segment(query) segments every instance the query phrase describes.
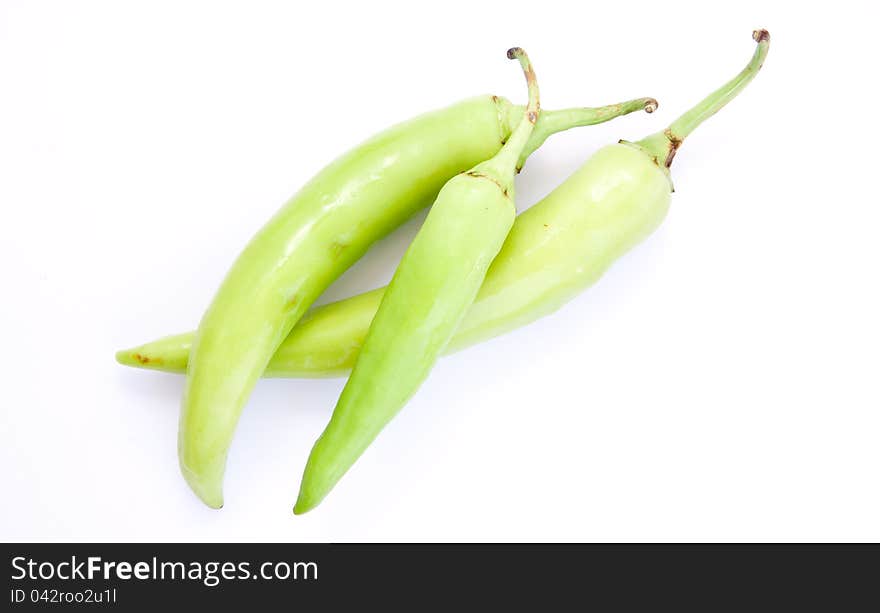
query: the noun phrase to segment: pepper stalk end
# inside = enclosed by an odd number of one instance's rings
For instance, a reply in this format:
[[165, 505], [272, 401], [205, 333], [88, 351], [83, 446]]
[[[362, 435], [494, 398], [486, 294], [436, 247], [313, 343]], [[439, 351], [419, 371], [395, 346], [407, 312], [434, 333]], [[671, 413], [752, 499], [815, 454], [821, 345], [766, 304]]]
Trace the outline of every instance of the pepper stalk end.
[[764, 29], [757, 29], [751, 34], [757, 45], [750, 61], [743, 70], [732, 79], [716, 90], [670, 124], [668, 128], [631, 144], [639, 148], [655, 160], [660, 168], [669, 168], [679, 148], [687, 136], [707, 119], [717, 112], [737, 96], [760, 71], [769, 49], [770, 33]]

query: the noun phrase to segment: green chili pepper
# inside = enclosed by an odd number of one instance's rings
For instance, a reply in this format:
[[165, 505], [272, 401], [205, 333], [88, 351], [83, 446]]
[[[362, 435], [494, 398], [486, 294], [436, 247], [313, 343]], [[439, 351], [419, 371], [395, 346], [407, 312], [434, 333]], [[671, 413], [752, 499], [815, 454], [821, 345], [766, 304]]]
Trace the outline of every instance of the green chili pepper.
[[[487, 96], [471, 99], [401, 124], [379, 134], [330, 164], [301, 189], [255, 236], [236, 260], [202, 319], [191, 346], [179, 431], [180, 468], [191, 488], [209, 507], [222, 507], [222, 480], [227, 454], [242, 407], [254, 385], [282, 341], [322, 291], [377, 241], [432, 201], [447, 179], [496, 154], [511, 134], [513, 125], [524, 110], [499, 97]], [[594, 124], [646, 107], [644, 99], [600, 109], [576, 109], [547, 113], [523, 151], [521, 162], [552, 133], [576, 126]]]
[[498, 154], [450, 180], [439, 193], [424, 223], [404, 255], [385, 293], [351, 374], [326, 428], [314, 445], [305, 469], [294, 513], [304, 513], [318, 504], [385, 426], [400, 410], [425, 379], [477, 294], [490, 264], [500, 250], [515, 220], [514, 179], [518, 160], [538, 119], [539, 107], [538, 83], [528, 57], [521, 48], [508, 50], [508, 57], [521, 63], [528, 85], [529, 101], [521, 122]]
[[[663, 216], [641, 226], [639, 232], [618, 240], [609, 240], [605, 237], [622, 237], [626, 218], [601, 217], [601, 209], [585, 207], [597, 160], [591, 160], [549, 195], [518, 216], [501, 252], [492, 263], [482, 287], [447, 348], [448, 353], [527, 324], [553, 312], [598, 279], [611, 263], [660, 223]], [[321, 378], [346, 375], [352, 368], [386, 289], [379, 288], [313, 309], [294, 328], [272, 357], [263, 375], [269, 377]], [[177, 373], [185, 372], [193, 336], [192, 331], [166, 337], [117, 353], [117, 361], [128, 366]], [[755, 57], [743, 73], [708, 98], [698, 107], [714, 111], [738, 93], [759, 68], [767, 49], [759, 48]], [[658, 139], [660, 153], [668, 154], [668, 138]], [[700, 116], [690, 112], [686, 123], [693, 124]], [[545, 111], [539, 118], [538, 127], [546, 118]]]

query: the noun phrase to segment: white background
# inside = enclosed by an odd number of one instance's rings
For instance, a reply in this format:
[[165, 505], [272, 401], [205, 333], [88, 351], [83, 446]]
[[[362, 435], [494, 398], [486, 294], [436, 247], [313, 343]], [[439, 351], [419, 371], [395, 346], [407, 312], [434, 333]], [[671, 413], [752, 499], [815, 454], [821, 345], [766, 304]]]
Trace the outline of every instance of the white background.
[[[414, 540], [880, 540], [880, 389], [878, 385], [880, 218], [875, 24], [868, 7], [836, 2], [831, 10], [740, 1], [731, 4], [446, 2], [356, 3], [0, 2], [0, 260], [3, 270], [0, 431], [0, 538], [7, 540], [250, 540], [283, 541]], [[175, 431], [183, 377], [122, 368], [113, 361], [114, 350], [194, 327], [239, 249], [290, 194], [336, 155], [394, 122], [481, 92], [525, 99], [521, 73], [503, 54], [513, 44], [525, 46], [535, 63], [546, 108], [602, 104], [649, 94], [660, 99], [661, 109], [555, 137], [531, 159], [518, 181], [519, 208], [531, 206], [605, 143], [652, 133], [738, 71], [752, 55], [754, 27], [768, 27], [774, 40], [764, 70], [743, 94], [690, 138], [675, 159], [673, 207], [662, 228], [612, 268], [600, 282], [556, 314], [519, 331], [441, 361], [425, 386], [317, 510], [298, 518], [291, 513], [306, 456], [333, 408], [343, 380], [260, 382], [243, 414], [228, 464], [223, 511], [202, 507], [178, 474]], [[378, 246], [326, 293], [323, 302], [384, 284], [423, 216]]]

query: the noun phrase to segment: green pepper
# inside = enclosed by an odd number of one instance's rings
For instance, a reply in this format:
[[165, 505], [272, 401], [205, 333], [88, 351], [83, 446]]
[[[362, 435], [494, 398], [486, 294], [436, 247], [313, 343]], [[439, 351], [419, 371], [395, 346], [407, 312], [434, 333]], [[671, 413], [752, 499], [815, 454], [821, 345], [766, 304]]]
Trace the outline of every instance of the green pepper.
[[315, 444], [308, 460], [294, 513], [304, 513], [317, 505], [424, 381], [474, 299], [493, 260], [500, 250], [516, 216], [514, 201], [514, 180], [518, 160], [532, 132], [539, 114], [539, 97], [536, 77], [526, 54], [521, 48], [508, 50], [508, 58], [520, 60], [528, 84], [529, 102], [521, 122], [498, 154], [450, 180], [439, 193], [424, 223], [404, 255], [382, 299], [356, 363], [326, 428]]
[[[250, 241], [233, 265], [205, 313], [194, 336], [187, 365], [187, 379], [181, 410], [178, 444], [181, 471], [191, 488], [208, 506], [222, 507], [222, 483], [228, 449], [241, 411], [253, 387], [281, 343], [318, 296], [374, 243], [431, 202], [448, 179], [497, 153], [512, 132], [512, 126], [524, 110], [497, 96], [483, 96], [416, 118], [377, 135], [330, 164], [301, 189]], [[547, 113], [523, 151], [523, 157], [538, 147], [550, 133], [580, 125], [594, 124], [646, 107], [645, 99], [602, 109], [577, 109]]]

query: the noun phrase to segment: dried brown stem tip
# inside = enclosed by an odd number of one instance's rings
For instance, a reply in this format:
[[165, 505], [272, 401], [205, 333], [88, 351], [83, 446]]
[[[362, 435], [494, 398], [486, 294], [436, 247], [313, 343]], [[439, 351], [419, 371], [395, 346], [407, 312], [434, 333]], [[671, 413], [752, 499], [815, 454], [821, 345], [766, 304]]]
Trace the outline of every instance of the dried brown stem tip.
[[769, 32], [765, 29], [758, 29], [753, 32], [753, 39], [759, 43], [771, 40]]
[[645, 112], [650, 114], [657, 110], [659, 103], [654, 98], [650, 98], [645, 101], [644, 108]]
[[515, 59], [519, 57], [524, 53], [522, 47], [512, 47], [507, 51], [507, 55], [508, 59]]

